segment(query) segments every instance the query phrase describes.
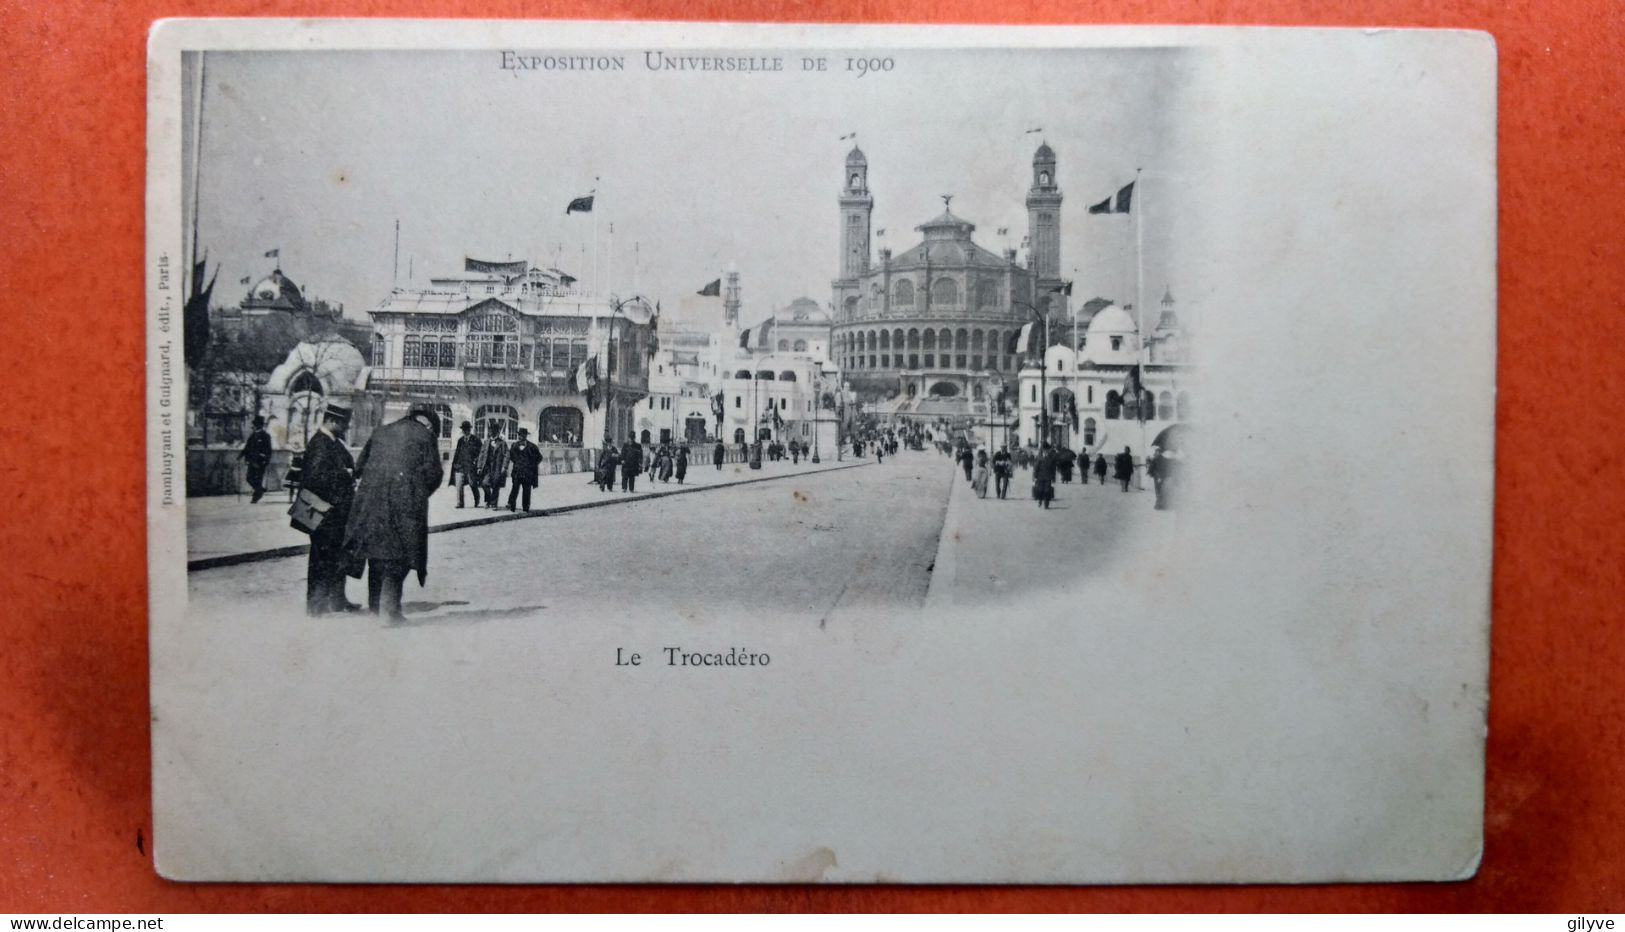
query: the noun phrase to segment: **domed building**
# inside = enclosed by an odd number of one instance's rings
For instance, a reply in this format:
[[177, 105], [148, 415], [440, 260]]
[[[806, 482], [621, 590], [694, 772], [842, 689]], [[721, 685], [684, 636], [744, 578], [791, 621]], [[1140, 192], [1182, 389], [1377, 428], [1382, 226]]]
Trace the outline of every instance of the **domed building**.
[[1076, 450], [1110, 456], [1130, 446], [1138, 463], [1165, 430], [1191, 420], [1195, 373], [1188, 351], [1188, 334], [1175, 309], [1174, 298], [1169, 290], [1162, 299], [1160, 312], [1143, 341], [1132, 309], [1109, 303], [1095, 311], [1075, 348], [1055, 339], [1043, 354], [1042, 367], [1035, 356], [1021, 372], [1016, 407], [1015, 439], [1028, 447], [1036, 444], [1046, 423], [1050, 442]]
[[996, 254], [974, 242], [975, 224], [947, 210], [916, 227], [922, 241], [897, 255], [883, 248], [872, 263], [869, 247], [873, 197], [867, 185], [867, 159], [856, 147], [845, 161], [845, 185], [838, 200], [841, 217], [841, 268], [832, 285], [835, 314], [832, 356], [859, 397], [872, 400], [895, 399], [893, 413], [942, 415], [984, 413], [994, 382], [1014, 379], [1023, 361], [1013, 345], [1022, 326], [1053, 305], [1064, 311], [1064, 297], [1053, 292], [1062, 285], [1059, 230], [1062, 195], [1056, 183], [1054, 151], [1042, 144], [1034, 155], [1028, 197], [1028, 264], [1019, 264], [1015, 248]]

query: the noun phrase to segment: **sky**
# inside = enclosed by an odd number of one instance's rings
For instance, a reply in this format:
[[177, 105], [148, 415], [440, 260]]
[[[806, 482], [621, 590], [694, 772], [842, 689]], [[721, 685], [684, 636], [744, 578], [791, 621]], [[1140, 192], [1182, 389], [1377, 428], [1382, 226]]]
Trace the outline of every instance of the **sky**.
[[[616, 294], [642, 293], [671, 305], [732, 268], [740, 273], [746, 323], [805, 294], [826, 305], [837, 266], [838, 196], [851, 132], [868, 158], [875, 247], [902, 252], [920, 240], [912, 228], [942, 212], [941, 194], [952, 194], [952, 212], [977, 225], [975, 241], [996, 252], [1021, 242], [1033, 152], [1042, 140], [1056, 150], [1063, 205], [1062, 272], [1075, 280], [1074, 303], [1096, 295], [1132, 302], [1135, 286], [1133, 219], [1085, 211], [1146, 170], [1140, 189], [1147, 302], [1180, 285], [1171, 232], [1179, 217], [1178, 179], [1201, 153], [1186, 130], [1198, 98], [1191, 94], [1194, 52], [1176, 49], [1010, 50], [906, 50], [868, 53], [894, 61], [891, 71], [857, 76], [833, 53], [826, 73], [801, 72], [799, 50], [787, 49], [783, 73], [651, 72], [640, 50], [613, 50], [626, 61], [621, 72], [503, 69], [501, 52], [210, 52], [205, 62], [199, 239], [221, 271], [216, 303], [231, 303], [277, 264], [311, 296], [340, 302], [357, 319], [385, 298], [396, 279], [403, 287], [461, 269], [464, 256], [554, 265]], [[596, 191], [594, 214], [564, 214], [570, 199]], [[395, 221], [400, 223], [399, 269], [394, 271]]]

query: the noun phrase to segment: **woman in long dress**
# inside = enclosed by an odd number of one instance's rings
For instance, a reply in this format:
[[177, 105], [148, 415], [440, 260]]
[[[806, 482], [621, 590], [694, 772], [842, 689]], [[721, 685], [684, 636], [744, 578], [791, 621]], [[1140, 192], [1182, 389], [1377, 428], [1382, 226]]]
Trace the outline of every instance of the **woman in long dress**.
[[973, 489], [979, 498], [986, 498], [989, 476], [989, 463], [987, 454], [985, 450], [977, 450], [975, 470], [972, 482]]

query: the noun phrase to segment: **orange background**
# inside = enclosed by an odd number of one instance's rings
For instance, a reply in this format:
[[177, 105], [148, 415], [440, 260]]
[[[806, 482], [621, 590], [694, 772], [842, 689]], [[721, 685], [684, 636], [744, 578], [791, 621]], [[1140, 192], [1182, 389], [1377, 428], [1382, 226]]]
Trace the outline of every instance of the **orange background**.
[[[1373, 0], [1346, 12], [1312, 0], [1105, 0], [1101, 3], [959, 0], [682, 0], [515, 2], [238, 2], [0, 0], [0, 292], [8, 334], [0, 360], [0, 598], [4, 652], [0, 668], [0, 910], [71, 912], [535, 910], [1523, 910], [1561, 912], [1625, 910], [1625, 609], [1620, 425], [1625, 416], [1625, 264], [1620, 235], [1625, 228], [1625, 5], [1588, 0]], [[143, 472], [145, 39], [150, 20], [170, 15], [367, 15], [807, 21], [1081, 23], [1132, 22], [1459, 27], [1489, 30], [1500, 47], [1500, 346], [1494, 623], [1485, 860], [1476, 880], [1444, 885], [1201, 888], [609, 887], [420, 887], [185, 885], [161, 881], [151, 869]]]

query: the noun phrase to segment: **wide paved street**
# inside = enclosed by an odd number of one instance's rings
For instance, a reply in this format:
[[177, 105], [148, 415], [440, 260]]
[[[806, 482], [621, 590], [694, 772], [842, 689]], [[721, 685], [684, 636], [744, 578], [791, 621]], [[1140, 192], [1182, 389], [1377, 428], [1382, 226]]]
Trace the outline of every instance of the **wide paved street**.
[[[430, 537], [430, 574], [425, 588], [408, 580], [405, 609], [414, 624], [464, 623], [485, 618], [525, 616], [583, 620], [626, 611], [679, 611], [690, 614], [750, 612], [788, 624], [804, 621], [823, 623], [847, 610], [882, 611], [919, 607], [925, 599], [950, 490], [946, 459], [918, 452], [907, 457], [821, 473], [806, 471], [771, 481], [437, 533]], [[302, 611], [305, 558], [287, 557], [191, 573], [190, 580], [194, 610], [228, 612], [246, 602], [296, 615]], [[363, 583], [351, 581], [351, 599], [364, 599]]]

